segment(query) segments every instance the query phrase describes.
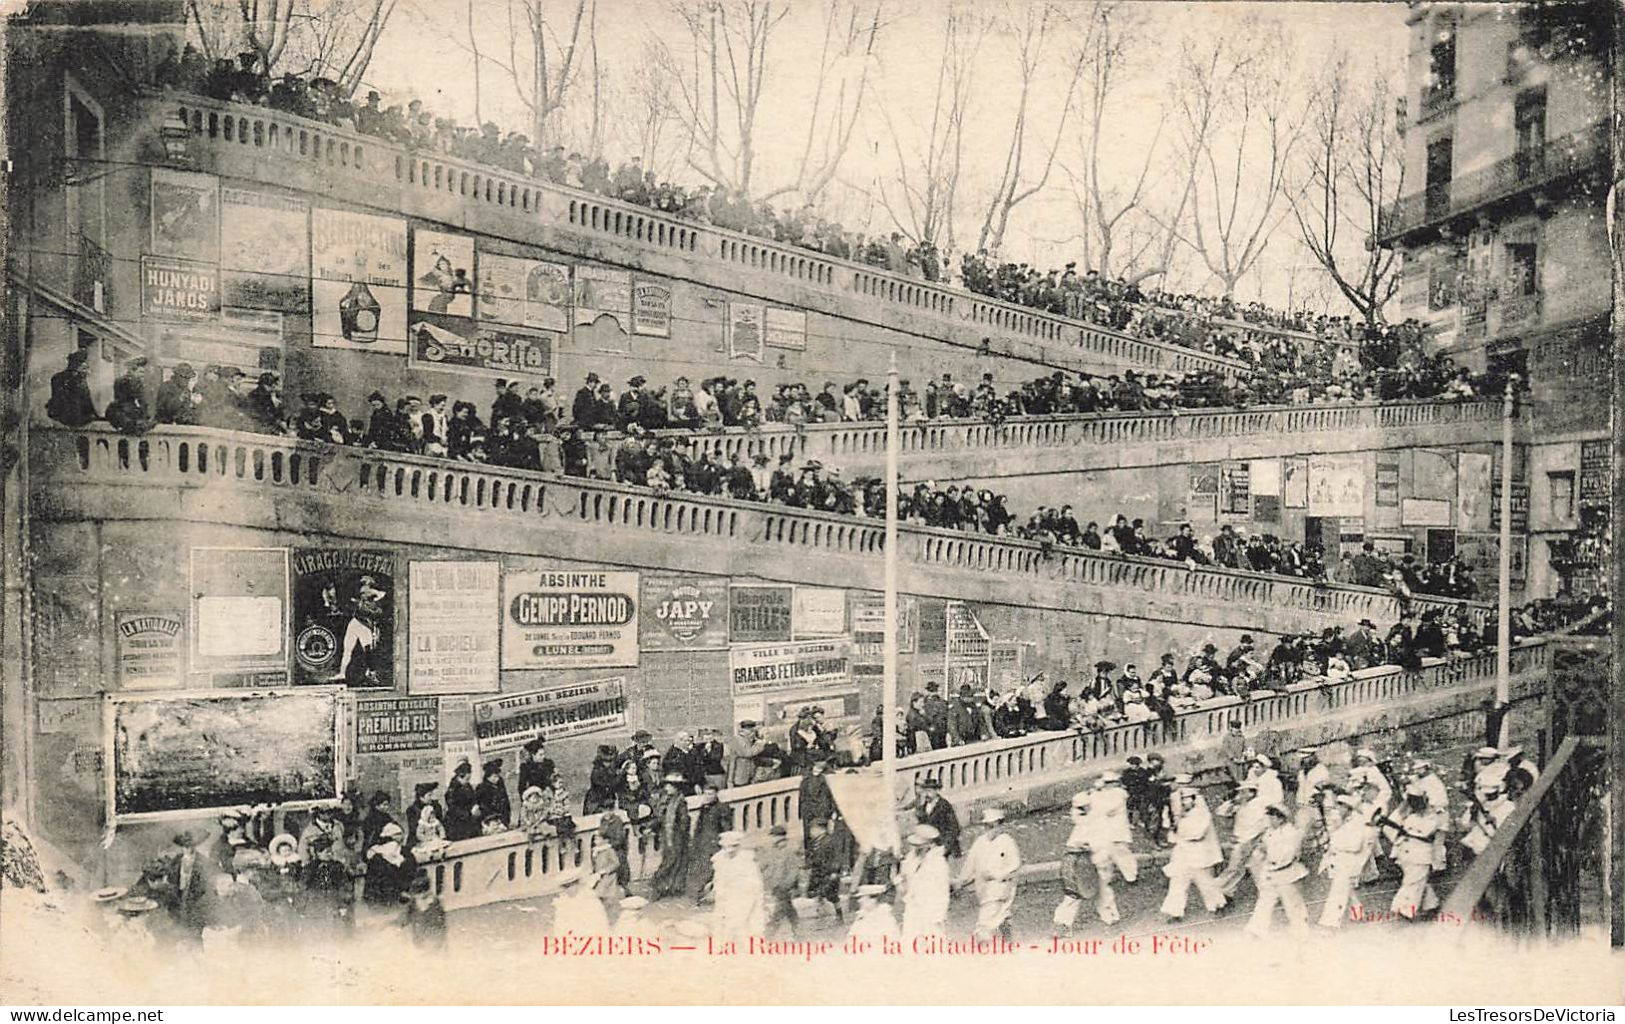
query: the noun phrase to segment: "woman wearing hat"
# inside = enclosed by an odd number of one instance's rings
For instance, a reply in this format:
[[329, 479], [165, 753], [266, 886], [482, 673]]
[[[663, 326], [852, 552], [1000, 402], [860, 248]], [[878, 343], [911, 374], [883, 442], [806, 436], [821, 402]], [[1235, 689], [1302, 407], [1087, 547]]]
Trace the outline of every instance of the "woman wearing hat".
[[452, 842], [480, 835], [480, 827], [475, 814], [477, 801], [475, 788], [471, 785], [472, 765], [465, 759], [457, 765], [446, 790], [446, 827], [447, 839]]
[[415, 860], [402, 847], [403, 830], [391, 820], [382, 826], [374, 844], [367, 849], [366, 872], [363, 888], [363, 900], [374, 908], [392, 910], [398, 907], [416, 875], [417, 866]]
[[475, 803], [481, 832], [488, 834], [494, 831], [501, 831], [509, 827], [512, 816], [511, 803], [502, 773], [503, 761], [499, 758], [485, 762], [482, 768], [483, 780], [474, 790]]
[[690, 815], [684, 790], [685, 778], [681, 772], [670, 772], [665, 775], [661, 788], [655, 795], [653, 808], [658, 826], [660, 864], [650, 880], [653, 900], [683, 894], [687, 887], [690, 864]]

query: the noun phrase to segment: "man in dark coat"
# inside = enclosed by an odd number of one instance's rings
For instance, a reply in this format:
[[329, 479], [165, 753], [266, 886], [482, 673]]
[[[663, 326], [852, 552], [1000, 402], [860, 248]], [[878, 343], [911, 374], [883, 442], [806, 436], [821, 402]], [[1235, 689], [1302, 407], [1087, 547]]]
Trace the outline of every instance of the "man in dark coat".
[[950, 859], [961, 856], [960, 835], [960, 824], [955, 810], [941, 795], [941, 781], [934, 777], [927, 777], [921, 784], [921, 794], [915, 808], [917, 823], [929, 825], [937, 829], [946, 854]]
[[189, 363], [179, 363], [173, 369], [170, 376], [159, 388], [156, 398], [157, 418], [159, 422], [186, 425], [196, 425], [200, 419], [198, 406], [202, 403], [194, 388], [196, 375]]
[[965, 745], [977, 742], [983, 738], [982, 721], [980, 702], [969, 684], [961, 685], [956, 701], [949, 710], [949, 735], [954, 745]]
[[804, 847], [810, 843], [813, 823], [821, 823], [827, 825], [838, 810], [826, 777], [828, 760], [818, 756], [812, 760], [809, 773], [803, 777], [798, 795], [799, 815], [803, 828]]
[[140, 434], [150, 429], [152, 425], [146, 398], [146, 357], [138, 357], [131, 361], [124, 373], [114, 381], [113, 400], [106, 410], [106, 417], [110, 425], [124, 434]]
[[592, 429], [599, 424], [596, 417], [597, 395], [599, 378], [596, 373], [589, 373], [583, 386], [575, 393], [572, 404], [572, 419], [575, 425], [582, 429]]
[[74, 427], [83, 426], [100, 418], [96, 410], [90, 391], [85, 366], [88, 356], [88, 349], [78, 349], [68, 354], [66, 368], [54, 374], [51, 380], [51, 395], [46, 408], [47, 414], [55, 421]]
[[924, 711], [928, 724], [927, 731], [934, 749], [943, 749], [947, 744], [949, 710], [947, 702], [941, 697], [939, 684], [932, 682], [926, 684], [926, 691]]
[[1356, 630], [1344, 639], [1343, 644], [1344, 653], [1351, 669], [1356, 670], [1365, 669], [1377, 664], [1379, 655], [1377, 639], [1374, 634], [1375, 624], [1367, 618], [1360, 621]]

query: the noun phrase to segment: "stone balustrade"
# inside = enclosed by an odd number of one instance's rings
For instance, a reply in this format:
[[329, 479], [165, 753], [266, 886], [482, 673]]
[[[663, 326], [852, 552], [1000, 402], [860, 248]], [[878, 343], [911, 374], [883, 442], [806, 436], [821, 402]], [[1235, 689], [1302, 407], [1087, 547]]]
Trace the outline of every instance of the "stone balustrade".
[[[489, 536], [507, 533], [506, 524], [527, 521], [552, 530], [565, 523], [589, 527], [609, 550], [623, 551], [645, 536], [664, 541], [657, 553], [672, 568], [745, 574], [775, 563], [825, 573], [831, 582], [853, 586], [852, 566], [873, 570], [884, 549], [884, 526], [879, 520], [676, 492], [665, 493], [607, 482], [197, 427], [166, 427], [145, 436], [129, 438], [99, 426], [74, 430], [39, 425], [32, 430], [35, 508], [45, 514], [72, 501], [72, 484], [110, 485], [122, 496], [130, 485], [180, 489], [183, 494], [221, 486], [247, 488], [260, 495], [304, 495], [340, 500], [385, 516], [394, 530], [418, 511], [451, 513], [476, 533], [490, 516]], [[1361, 618], [1392, 622], [1399, 614], [1395, 597], [1381, 590], [1217, 568], [1192, 568], [1172, 560], [1123, 556], [1075, 549], [1048, 549], [1034, 541], [910, 525], [900, 528], [900, 564], [921, 579], [961, 581], [974, 574], [980, 593], [998, 585], [1041, 587], [1070, 601], [1083, 591], [1099, 595], [1077, 609], [1111, 614], [1103, 599], [1131, 602], [1137, 615], [1187, 622], [1194, 606], [1235, 617], [1234, 628], [1280, 633], [1303, 625], [1274, 629], [1257, 615], [1284, 612], [1293, 623], [1349, 625]], [[237, 521], [242, 515], [200, 496], [182, 512], [223, 522]], [[118, 519], [123, 508], [115, 505], [100, 514]], [[1448, 603], [1419, 597], [1422, 606]], [[732, 561], [707, 561], [718, 553]], [[429, 535], [444, 543], [444, 530]]]
[[317, 170], [324, 181], [349, 180], [376, 200], [383, 188], [406, 199], [413, 213], [458, 226], [535, 242], [537, 235], [522, 222], [545, 229], [549, 246], [580, 238], [589, 242], [579, 255], [604, 257], [592, 240], [628, 245], [644, 269], [659, 273], [671, 264], [650, 263], [646, 257], [681, 257], [685, 264], [711, 270], [709, 284], [738, 289], [742, 273], [759, 282], [779, 282], [768, 295], [775, 300], [851, 318], [870, 305], [885, 311], [886, 326], [934, 338], [963, 332], [974, 346], [983, 335], [1019, 340], [1031, 348], [1089, 366], [1142, 368], [1166, 372], [1207, 369], [1231, 375], [1247, 370], [1243, 362], [1171, 344], [1137, 338], [1089, 323], [1027, 308], [762, 238], [683, 220], [651, 209], [437, 153], [404, 149], [384, 140], [267, 108], [178, 95], [149, 101], [155, 120], [177, 113], [194, 130], [193, 144], [218, 154], [253, 153], [253, 169], [272, 183], [291, 184], [281, 170]]
[[[996, 425], [980, 420], [936, 420], [899, 425], [899, 461], [904, 480], [923, 473], [946, 479], [983, 475], [1012, 475], [1061, 467], [1075, 471], [1193, 461], [1189, 445], [1228, 440], [1245, 446], [1250, 457], [1405, 447], [1420, 443], [1440, 445], [1495, 441], [1499, 436], [1499, 401], [1404, 402], [1111, 413], [1011, 417]], [[735, 428], [713, 433], [670, 432], [686, 438], [691, 453], [721, 456], [765, 454], [774, 462], [780, 454], [820, 459], [854, 473], [876, 472], [885, 463], [885, 423], [866, 421], [857, 423], [820, 423], [791, 427], [771, 424], [753, 432]], [[1173, 455], [1159, 446], [1181, 446]]]
[[[1281, 694], [1258, 694], [1248, 701], [1222, 697], [1180, 713], [1167, 729], [1160, 721], [1118, 725], [1096, 733], [1044, 732], [922, 753], [900, 760], [898, 771], [904, 798], [928, 777], [939, 781], [947, 798], [958, 805], [963, 819], [973, 798], [1019, 801], [1040, 787], [1064, 784], [1109, 768], [1121, 768], [1128, 757], [1153, 752], [1194, 755], [1196, 763], [1223, 738], [1230, 717], [1241, 718], [1246, 735], [1311, 728], [1322, 720], [1333, 735], [1316, 735], [1317, 744], [1355, 734], [1330, 724], [1365, 709], [1390, 708], [1429, 698], [1455, 696], [1469, 703], [1494, 685], [1495, 657], [1493, 650], [1465, 659], [1429, 662], [1414, 672], [1391, 666], [1362, 670], [1343, 682], [1306, 681]], [[453, 843], [444, 858], [425, 864], [423, 869], [449, 910], [541, 896], [557, 890], [561, 878], [590, 864], [590, 844], [600, 816], [579, 819], [573, 838], [530, 841], [524, 833], [510, 832]], [[750, 835], [785, 825], [794, 842], [800, 831], [797, 777], [726, 790], [719, 796], [731, 812], [733, 827]], [[1511, 671], [1519, 688], [1535, 686], [1550, 668], [1550, 651], [1542, 641], [1519, 644], [1511, 653]], [[652, 835], [636, 835], [628, 852], [633, 878], [647, 878], [659, 864], [658, 844]], [[1433, 715], [1436, 707], [1417, 708], [1418, 718]]]

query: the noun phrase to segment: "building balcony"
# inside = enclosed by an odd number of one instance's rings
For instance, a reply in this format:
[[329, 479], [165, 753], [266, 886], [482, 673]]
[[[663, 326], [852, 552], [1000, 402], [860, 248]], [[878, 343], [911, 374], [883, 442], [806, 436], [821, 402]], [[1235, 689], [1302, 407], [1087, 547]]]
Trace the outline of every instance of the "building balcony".
[[1130, 368], [1169, 372], [1209, 369], [1232, 375], [1246, 367], [1239, 361], [1132, 336], [1072, 318], [1055, 315], [766, 239], [674, 217], [647, 208], [425, 150], [408, 150], [386, 140], [257, 106], [172, 95], [142, 100], [146, 118], [155, 125], [178, 112], [193, 131], [188, 146], [194, 167], [226, 177], [301, 191], [580, 256], [610, 262], [972, 348], [988, 337], [1004, 352], [1108, 374]]
[[1606, 170], [1611, 160], [1607, 122], [1601, 121], [1585, 129], [1509, 155], [1484, 168], [1427, 187], [1397, 201], [1382, 214], [1378, 238], [1381, 245], [1413, 244], [1424, 231], [1441, 230], [1452, 220], [1484, 212], [1494, 206]]

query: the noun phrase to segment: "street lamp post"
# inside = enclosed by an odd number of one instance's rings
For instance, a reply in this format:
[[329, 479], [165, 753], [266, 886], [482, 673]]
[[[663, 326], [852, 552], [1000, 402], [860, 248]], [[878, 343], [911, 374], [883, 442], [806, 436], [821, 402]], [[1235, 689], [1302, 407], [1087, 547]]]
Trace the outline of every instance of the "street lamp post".
[[[1512, 494], [1512, 446], [1515, 375], [1509, 373], [1503, 397], [1501, 457], [1497, 621], [1496, 674], [1495, 697], [1497, 707], [1504, 709], [1510, 702], [1510, 593]], [[1499, 722], [1498, 747], [1507, 745], [1510, 715], [1503, 714]]]
[[887, 816], [893, 813], [896, 801], [897, 751], [896, 745], [898, 661], [897, 634], [898, 610], [897, 580], [899, 401], [898, 391], [899, 379], [896, 356], [893, 352], [888, 371], [886, 437], [884, 579], [883, 612], [883, 682], [881, 736], [881, 755]]

